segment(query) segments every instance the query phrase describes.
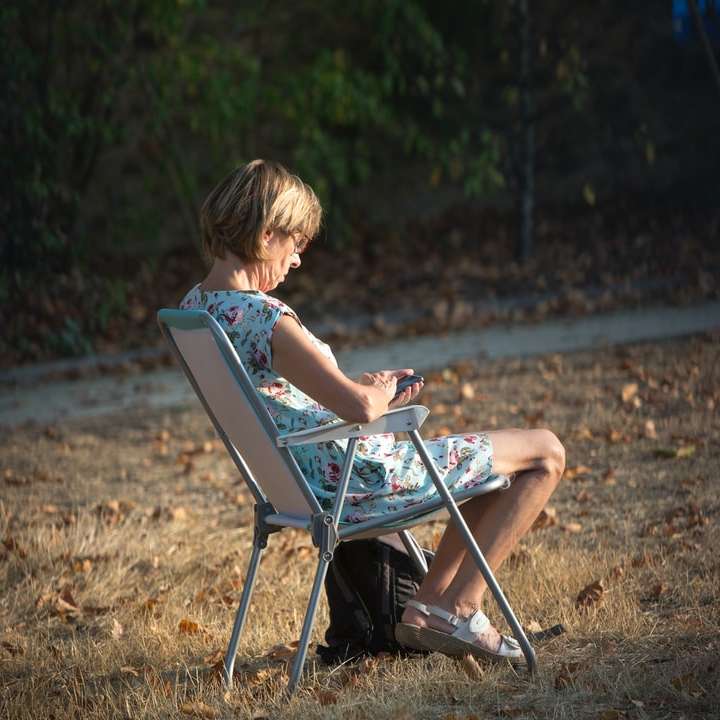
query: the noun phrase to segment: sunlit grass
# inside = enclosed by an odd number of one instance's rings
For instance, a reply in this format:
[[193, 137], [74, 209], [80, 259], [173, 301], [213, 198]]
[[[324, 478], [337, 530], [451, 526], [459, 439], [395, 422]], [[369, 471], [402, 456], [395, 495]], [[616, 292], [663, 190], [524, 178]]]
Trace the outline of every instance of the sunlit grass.
[[[311, 652], [300, 692], [289, 702], [285, 699], [286, 661], [265, 656], [269, 648], [298, 638], [315, 562], [307, 535], [291, 530], [270, 537], [238, 659], [236, 689], [226, 694], [213, 667], [227, 644], [249, 554], [251, 506], [222, 450], [213, 442], [206, 417], [197, 408], [169, 413], [138, 413], [49, 428], [28, 427], [8, 432], [2, 440], [0, 526], [2, 595], [0, 599], [0, 718], [318, 717], [373, 718], [495, 717], [614, 718], [713, 717], [720, 707], [720, 622], [717, 482], [719, 463], [717, 404], [720, 400], [719, 340], [708, 337], [610, 351], [476, 365], [464, 363], [443, 374], [431, 375], [423, 403], [439, 409], [426, 424], [425, 436], [441, 428], [552, 427], [568, 449], [568, 477], [552, 500], [555, 523], [529, 534], [498, 576], [523, 624], [565, 624], [567, 634], [539, 648], [540, 675], [534, 680], [503, 667], [486, 667], [478, 678], [459, 662], [442, 656], [379, 659], [335, 668], [322, 666]], [[584, 610], [575, 606], [579, 591], [594, 580], [603, 583], [597, 602]], [[418, 527], [418, 538], [431, 545], [441, 525]], [[328, 613], [322, 603], [313, 641], [321, 641]], [[636, 382], [638, 401], [622, 401], [623, 386]], [[458, 402], [464, 382], [473, 385], [475, 398]], [[500, 624], [500, 615], [489, 602], [488, 613]], [[645, 424], [653, 419], [656, 438]]]

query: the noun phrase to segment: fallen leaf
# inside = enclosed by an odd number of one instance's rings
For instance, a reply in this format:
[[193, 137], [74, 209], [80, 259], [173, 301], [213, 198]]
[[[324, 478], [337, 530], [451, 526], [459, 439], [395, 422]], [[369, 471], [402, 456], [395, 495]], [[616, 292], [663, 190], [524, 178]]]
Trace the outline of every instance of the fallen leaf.
[[655, 452], [656, 457], [668, 459], [683, 458], [688, 457], [694, 454], [696, 449], [695, 445], [686, 445], [675, 448], [673, 447], [661, 447], [656, 449]]
[[540, 513], [531, 527], [531, 530], [535, 530], [547, 528], [557, 524], [557, 513], [554, 507], [546, 506]]
[[211, 720], [220, 717], [220, 711], [217, 709], [212, 707], [201, 701], [192, 701], [190, 702], [186, 702], [179, 706], [179, 710], [184, 714]]
[[85, 574], [89, 573], [92, 569], [92, 562], [88, 557], [83, 559], [78, 559], [73, 562], [73, 570], [76, 572], [81, 572]]
[[582, 426], [575, 431], [575, 437], [578, 439], [584, 439], [589, 440], [594, 438], [594, 436], [590, 429], [585, 426]]
[[485, 672], [483, 670], [473, 656], [468, 654], [462, 657], [461, 662], [461, 666], [468, 677], [472, 680], [481, 680]]
[[583, 476], [591, 475], [593, 471], [590, 467], [583, 465], [574, 466], [566, 468], [563, 474], [563, 479], [570, 480]]
[[56, 611], [60, 614], [75, 614], [80, 612], [80, 609], [69, 588], [64, 588], [55, 599], [54, 604]]
[[588, 609], [592, 607], [601, 605], [604, 601], [605, 589], [601, 581], [597, 580], [584, 587], [579, 593], [576, 600], [576, 607], [579, 609]]
[[668, 588], [664, 583], [661, 582], [654, 585], [649, 594], [649, 598], [654, 600], [658, 600], [663, 594], [665, 594]]
[[339, 693], [335, 691], [321, 688], [315, 692], [315, 696], [319, 703], [324, 706], [334, 704], [338, 702], [339, 698]]
[[561, 690], [571, 685], [580, 667], [580, 663], [576, 662], [562, 663], [555, 678], [554, 685], [556, 690]]
[[622, 386], [621, 397], [623, 402], [626, 403], [630, 402], [636, 395], [638, 391], [638, 383], [629, 383]]
[[460, 389], [460, 393], [461, 399], [472, 400], [475, 396], [475, 391], [472, 385], [466, 382], [467, 383], [463, 383]]
[[183, 507], [170, 507], [167, 511], [169, 519], [173, 521], [181, 521], [187, 519], [187, 510]]
[[573, 533], [578, 533], [582, 531], [582, 525], [577, 522], [571, 522], [565, 523], [560, 525], [560, 529], [566, 532]]
[[200, 625], [196, 622], [188, 618], [184, 618], [179, 621], [178, 628], [179, 632], [183, 634], [197, 634], [200, 630]]
[[266, 651], [263, 656], [273, 660], [288, 659], [295, 656], [299, 645], [299, 640], [295, 640], [288, 644], [277, 644]]
[[113, 618], [112, 624], [111, 635], [116, 640], [120, 639], [124, 634], [124, 629], [121, 623], [117, 619]]
[[654, 422], [653, 420], [647, 420], [644, 425], [644, 429], [643, 433], [646, 438], [651, 439], [657, 439], [657, 434]]

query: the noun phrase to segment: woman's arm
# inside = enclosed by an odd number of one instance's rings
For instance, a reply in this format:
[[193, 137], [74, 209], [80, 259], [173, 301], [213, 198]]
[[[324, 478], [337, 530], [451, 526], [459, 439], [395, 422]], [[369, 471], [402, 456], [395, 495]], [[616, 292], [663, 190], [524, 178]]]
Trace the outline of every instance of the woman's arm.
[[271, 337], [272, 366], [275, 371], [322, 405], [349, 422], [370, 422], [384, 414], [393, 398], [396, 390], [396, 377], [381, 373], [363, 374], [364, 383], [355, 382], [348, 377], [318, 350], [294, 318], [285, 314], [277, 323]]

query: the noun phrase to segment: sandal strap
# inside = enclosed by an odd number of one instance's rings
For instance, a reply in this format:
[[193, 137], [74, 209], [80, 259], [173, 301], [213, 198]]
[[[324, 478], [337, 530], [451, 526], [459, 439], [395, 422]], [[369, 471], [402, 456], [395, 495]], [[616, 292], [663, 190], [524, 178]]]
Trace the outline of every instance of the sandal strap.
[[460, 621], [457, 616], [437, 606], [431, 605], [426, 605], [410, 598], [405, 604], [416, 609], [427, 616], [434, 615], [450, 623], [455, 627], [457, 627]]

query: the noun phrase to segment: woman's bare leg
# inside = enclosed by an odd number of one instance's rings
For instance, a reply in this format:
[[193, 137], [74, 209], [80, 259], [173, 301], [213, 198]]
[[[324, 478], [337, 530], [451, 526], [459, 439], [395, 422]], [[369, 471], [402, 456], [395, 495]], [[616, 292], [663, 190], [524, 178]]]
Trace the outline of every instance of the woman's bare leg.
[[[512, 484], [508, 490], [474, 498], [463, 505], [460, 510], [493, 572], [502, 563], [521, 537], [526, 533], [556, 487], [564, 469], [564, 449], [556, 437], [548, 430], [504, 430], [487, 433], [493, 445], [493, 472], [497, 474], [516, 474]], [[478, 609], [487, 586], [472, 557], [467, 553], [465, 544], [452, 521], [444, 533], [429, 572], [416, 595], [417, 601], [438, 606], [465, 618]], [[450, 625], [435, 617], [428, 618], [412, 608], [407, 608], [402, 621], [418, 625], [429, 625], [440, 630], [453, 630]], [[479, 642], [493, 649], [499, 645], [499, 634], [492, 628]]]

